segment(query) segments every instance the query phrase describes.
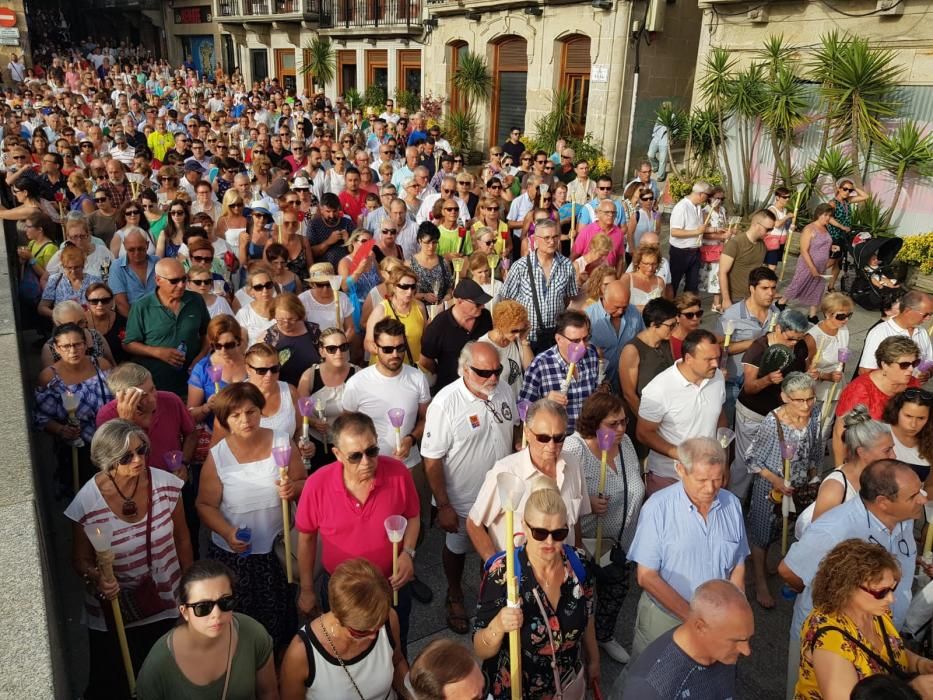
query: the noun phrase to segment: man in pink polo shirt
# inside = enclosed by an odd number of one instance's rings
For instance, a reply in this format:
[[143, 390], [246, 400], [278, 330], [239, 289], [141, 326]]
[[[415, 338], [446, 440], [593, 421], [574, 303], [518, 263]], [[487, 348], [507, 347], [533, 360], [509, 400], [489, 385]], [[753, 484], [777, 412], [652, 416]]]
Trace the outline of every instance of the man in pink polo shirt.
[[595, 236], [601, 233], [607, 234], [612, 242], [612, 248], [607, 257], [607, 263], [612, 266], [616, 265], [618, 261], [624, 259], [625, 247], [624, 231], [614, 223], [616, 216], [616, 205], [610, 198], [600, 200], [596, 208], [596, 221], [580, 228], [574, 240], [572, 255], [574, 259], [581, 256], [588, 250], [590, 243]]
[[[405, 654], [411, 607], [410, 581], [414, 578], [415, 547], [419, 533], [419, 498], [412, 478], [405, 464], [394, 458], [380, 456], [375, 425], [368, 415], [350, 412], [337, 417], [333, 425], [335, 462], [320, 468], [305, 483], [296, 514], [296, 527], [299, 532], [298, 557], [301, 588], [298, 605], [302, 614], [309, 617], [315, 609], [328, 610], [327, 585], [331, 573], [342, 561], [362, 557], [381, 569], [398, 596], [397, 614], [399, 618], [402, 650]], [[387, 537], [384, 522], [390, 515], [403, 515], [407, 522], [398, 560], [398, 572], [392, 576], [392, 545]], [[313, 581], [318, 538], [321, 542], [323, 574], [316, 596]]]

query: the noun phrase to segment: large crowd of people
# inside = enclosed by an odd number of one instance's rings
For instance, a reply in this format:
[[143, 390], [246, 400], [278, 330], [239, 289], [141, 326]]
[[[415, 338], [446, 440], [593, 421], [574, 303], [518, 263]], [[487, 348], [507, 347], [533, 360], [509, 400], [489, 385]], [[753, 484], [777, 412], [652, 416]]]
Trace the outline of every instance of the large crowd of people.
[[[55, 447], [54, 484], [73, 527], [73, 565], [83, 586], [90, 663], [85, 698], [129, 698], [131, 676], [139, 698], [505, 699], [609, 697], [626, 700], [738, 698], [736, 661], [754, 652], [752, 606], [775, 607], [768, 554], [792, 542], [779, 567], [786, 595], [796, 597], [787, 664], [787, 696], [802, 700], [933, 696], [933, 666], [903, 627], [918, 563], [931, 568], [919, 543], [933, 457], [930, 322], [933, 298], [892, 287], [861, 351], [849, 343], [854, 300], [832, 288], [845, 247], [848, 207], [864, 194], [849, 177], [839, 181], [831, 204], [814, 203], [794, 277], [779, 291], [778, 265], [794, 223], [785, 189], [741, 226], [725, 214], [723, 190], [698, 181], [665, 220], [650, 161], [639, 164], [630, 183], [590, 174], [590, 164], [561, 141], [553, 152], [525, 149], [518, 129], [477, 168], [452, 149], [438, 125], [387, 100], [382, 111], [286, 90], [273, 79], [247, 86], [237, 70], [205, 75], [87, 39], [79, 47], [44, 53], [28, 70], [14, 57], [2, 106], [2, 218], [18, 247], [21, 326], [34, 332], [41, 369], [35, 381], [34, 423]], [[410, 660], [411, 622], [433, 595], [425, 581], [445, 584], [445, 625], [466, 641], [437, 640]], [[430, 529], [442, 530], [442, 575], [417, 563]], [[476, 608], [463, 589], [468, 554], [484, 564]], [[627, 667], [616, 683], [601, 688], [601, 658]], [[101, 527], [112, 533], [112, 568], [95, 552]], [[635, 583], [641, 591], [634, 619], [622, 615], [623, 601]], [[124, 630], [132, 668], [125, 674], [118, 629]], [[626, 627], [635, 633], [630, 650], [620, 640]]]

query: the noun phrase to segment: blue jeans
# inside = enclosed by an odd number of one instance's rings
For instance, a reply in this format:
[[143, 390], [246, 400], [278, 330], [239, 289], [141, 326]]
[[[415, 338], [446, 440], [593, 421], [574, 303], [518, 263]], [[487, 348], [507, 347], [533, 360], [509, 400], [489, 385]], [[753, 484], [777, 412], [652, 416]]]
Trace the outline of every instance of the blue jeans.
[[[407, 658], [407, 642], [412, 604], [411, 588], [410, 583], [398, 590], [398, 604], [395, 608], [399, 621], [400, 642], [402, 654]], [[328, 593], [328, 586], [330, 578], [330, 574], [324, 570], [320, 578], [318, 597], [320, 607], [323, 612], [330, 612]]]

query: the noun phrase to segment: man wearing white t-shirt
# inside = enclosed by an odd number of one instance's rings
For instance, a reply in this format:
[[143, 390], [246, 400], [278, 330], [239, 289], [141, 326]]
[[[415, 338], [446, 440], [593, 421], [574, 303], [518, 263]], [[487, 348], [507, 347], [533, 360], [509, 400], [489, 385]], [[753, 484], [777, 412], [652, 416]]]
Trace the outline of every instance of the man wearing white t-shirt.
[[673, 208], [670, 219], [670, 251], [671, 281], [673, 292], [676, 296], [681, 279], [685, 280], [684, 291], [698, 292], [700, 263], [699, 252], [702, 236], [707, 231], [702, 212], [702, 207], [706, 202], [712, 189], [708, 183], [700, 181], [693, 185], [691, 194], [681, 199]]
[[[346, 382], [342, 400], [343, 411], [364, 413], [371, 417], [376, 428], [380, 453], [392, 456], [404, 462], [411, 472], [418, 492], [422, 516], [427, 526], [430, 510], [430, 494], [418, 446], [425, 428], [425, 418], [431, 395], [426, 376], [419, 370], [406, 363], [408, 352], [404, 325], [395, 318], [385, 318], [375, 324], [373, 335], [376, 346], [376, 364], [359, 371]], [[412, 595], [421, 602], [430, 602], [430, 590], [420, 582], [412, 587]], [[398, 428], [391, 423], [389, 412], [400, 408], [403, 412]]]
[[646, 487], [649, 495], [676, 482], [678, 478], [675, 465], [678, 460], [678, 446], [689, 437], [716, 437], [717, 428], [726, 426], [724, 407], [725, 397], [724, 377], [718, 368], [721, 348], [715, 335], [704, 329], [697, 329], [686, 335], [682, 346], [683, 358], [651, 380], [643, 389], [638, 414], [636, 438], [650, 449], [646, 464], [649, 471]]
[[[886, 338], [897, 335], [911, 338], [920, 349], [920, 360], [933, 361], [933, 348], [929, 334], [924, 326], [933, 315], [933, 299], [925, 293], [918, 291], [909, 291], [901, 301], [901, 310], [896, 316], [878, 324], [869, 331], [865, 339], [858, 371], [861, 375], [878, 368], [875, 352], [882, 341]], [[920, 377], [922, 383], [930, 377], [928, 372], [926, 378]]]
[[437, 522], [447, 535], [441, 558], [448, 584], [447, 601], [447, 624], [455, 633], [464, 634], [468, 629], [468, 615], [465, 609], [462, 582], [465, 557], [472, 548], [466, 529], [466, 519], [488, 472], [496, 462], [512, 452], [513, 428], [518, 422], [514, 396], [508, 384], [499, 381], [503, 368], [497, 349], [487, 342], [471, 342], [466, 345], [460, 355], [458, 380], [440, 390], [428, 408], [422, 450], [426, 474], [437, 508]]

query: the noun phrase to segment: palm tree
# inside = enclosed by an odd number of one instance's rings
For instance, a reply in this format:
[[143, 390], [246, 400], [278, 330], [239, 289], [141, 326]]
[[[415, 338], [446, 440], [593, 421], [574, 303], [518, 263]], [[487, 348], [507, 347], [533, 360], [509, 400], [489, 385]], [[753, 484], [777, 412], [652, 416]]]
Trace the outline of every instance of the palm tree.
[[885, 222], [890, 223], [900, 197], [906, 178], [910, 175], [925, 177], [933, 175], [933, 133], [923, 134], [917, 123], [912, 120], [906, 120], [891, 134], [885, 134], [876, 144], [875, 162], [895, 179], [895, 191]]
[[[821, 42], [817, 50], [812, 53], [811, 58], [806, 65], [810, 79], [820, 86], [820, 117], [823, 121], [823, 128], [820, 146], [816, 156], [816, 162], [822, 161], [829, 143], [829, 138], [833, 130], [833, 105], [828, 96], [829, 89], [834, 85], [836, 68], [848, 43], [849, 39], [834, 29], [832, 32], [821, 37]], [[812, 187], [817, 183], [815, 179], [808, 184]]]
[[899, 105], [896, 96], [896, 90], [902, 70], [895, 62], [896, 56], [894, 52], [886, 49], [872, 49], [865, 38], [853, 37], [845, 43], [833, 72], [833, 82], [821, 88], [830, 105], [830, 118], [833, 124], [837, 143], [848, 139], [851, 144], [853, 163], [857, 172], [864, 154], [867, 169], [867, 154], [872, 144], [880, 140], [884, 133], [883, 120], [896, 117]]
[[742, 205], [739, 213], [745, 214], [749, 212], [751, 205], [751, 168], [754, 151], [755, 132], [758, 128], [758, 119], [765, 105], [766, 89], [764, 64], [752, 63], [736, 75], [729, 85], [728, 92], [728, 108], [732, 115], [738, 134], [738, 143], [742, 176]]
[[551, 108], [549, 112], [536, 120], [535, 125], [535, 137], [541, 148], [548, 150], [553, 150], [559, 138], [568, 138], [573, 136], [574, 125], [573, 106], [570, 91], [564, 88], [554, 91], [550, 98]]
[[312, 78], [312, 87], [319, 86], [323, 88], [336, 78], [336, 64], [335, 53], [329, 39], [325, 37], [316, 36], [308, 42], [305, 48], [307, 58], [301, 71], [302, 74], [310, 74]]
[[486, 101], [491, 93], [493, 85], [493, 78], [489, 71], [485, 58], [468, 50], [458, 58], [458, 66], [452, 77], [453, 86], [463, 95], [468, 105], [468, 109], [473, 110]]
[[700, 90], [707, 106], [711, 108], [715, 114], [717, 125], [717, 130], [720, 137], [718, 144], [720, 151], [720, 168], [726, 180], [727, 188], [730, 198], [734, 195], [734, 185], [730, 168], [725, 133], [725, 123], [730, 115], [728, 105], [732, 82], [732, 77], [731, 73], [737, 62], [726, 49], [716, 47], [711, 50], [705, 59], [705, 71], [704, 76], [700, 83]]
[[791, 186], [793, 177], [792, 151], [795, 130], [806, 122], [808, 105], [806, 84], [795, 75], [790, 65], [779, 65], [767, 84], [764, 103], [760, 115], [770, 135], [775, 166], [772, 188], [776, 185], [778, 178], [787, 186]]

